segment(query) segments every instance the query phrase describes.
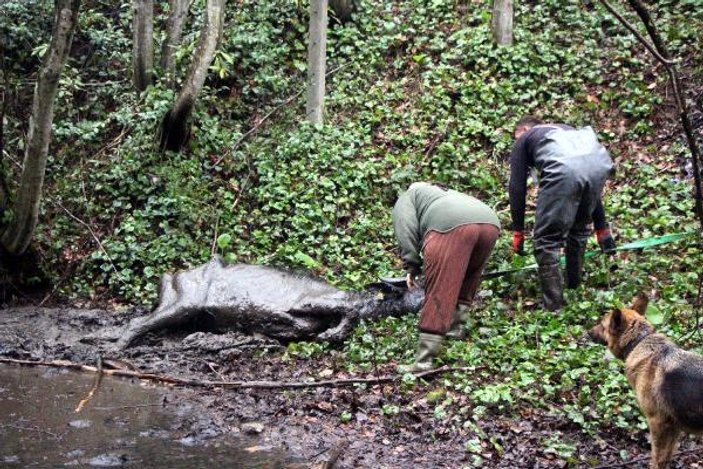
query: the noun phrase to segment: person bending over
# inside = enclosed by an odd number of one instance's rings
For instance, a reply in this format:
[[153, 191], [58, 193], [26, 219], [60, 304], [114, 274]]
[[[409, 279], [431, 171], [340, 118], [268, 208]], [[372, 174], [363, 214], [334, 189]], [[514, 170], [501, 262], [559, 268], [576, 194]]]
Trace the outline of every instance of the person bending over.
[[531, 116], [525, 116], [517, 123], [514, 133], [515, 140], [510, 157], [511, 172], [509, 190], [513, 236], [513, 251], [519, 253], [523, 251], [525, 202], [527, 189], [527, 178], [531, 167], [537, 170], [539, 179], [534, 231], [534, 252], [537, 262], [545, 310], [558, 311], [563, 305], [563, 280], [559, 263], [562, 246], [566, 246], [566, 265], [567, 287], [575, 288], [580, 284], [586, 244], [590, 233], [588, 226], [595, 214], [596, 220], [596, 233], [602, 249], [611, 251], [615, 246], [607, 227], [601, 199], [602, 191], [607, 178], [612, 174], [613, 164], [608, 152], [599, 142], [595, 133], [591, 127], [576, 129], [564, 124], [545, 123]]
[[393, 224], [406, 274], [407, 288], [414, 289], [424, 261], [425, 281], [425, 297], [421, 309], [419, 325], [419, 345], [413, 365], [399, 367], [400, 372], [414, 372], [432, 369], [432, 362], [439, 352], [445, 337], [464, 339], [465, 334], [464, 323], [468, 314], [468, 308], [474, 297], [479, 285], [481, 274], [500, 233], [500, 223], [496, 214], [492, 209], [474, 197], [453, 190], [449, 190], [424, 182], [415, 182], [398, 199], [392, 211]]

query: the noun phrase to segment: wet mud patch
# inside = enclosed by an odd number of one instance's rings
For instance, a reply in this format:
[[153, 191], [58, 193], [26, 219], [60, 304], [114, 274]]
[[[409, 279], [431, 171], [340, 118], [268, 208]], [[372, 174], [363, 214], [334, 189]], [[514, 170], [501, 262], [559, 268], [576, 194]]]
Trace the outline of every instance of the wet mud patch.
[[[547, 410], [518, 405], [507, 413], [489, 409], [480, 418], [472, 417], [475, 406], [464, 393], [453, 390], [443, 378], [407, 386], [400, 382], [349, 386], [290, 389], [233, 389], [222, 386], [178, 387], [154, 386], [168, 393], [169, 405], [184, 405], [194, 410], [177, 417], [171, 433], [180, 446], [224, 435], [250, 439], [252, 451], [273, 451], [281, 464], [289, 466], [317, 467], [333, 458], [339, 468], [374, 467], [384, 468], [409, 467], [445, 468], [471, 467], [481, 461], [482, 467], [511, 468], [591, 467], [622, 463], [626, 451], [628, 460], [650, 454], [645, 432], [610, 429], [589, 436], [578, 427], [551, 415]], [[394, 363], [380, 364], [378, 369], [350, 375], [344, 355], [336, 349], [310, 359], [290, 358], [279, 341], [230, 331], [209, 332], [186, 330], [147, 334], [138, 346], [121, 351], [115, 344], [121, 328], [142, 311], [111, 312], [98, 310], [48, 309], [25, 308], [0, 310], [0, 357], [43, 360], [69, 360], [94, 366], [99, 358], [141, 371], [205, 381], [276, 381], [280, 382], [366, 378], [394, 373]], [[702, 468], [700, 454], [686, 454], [676, 457], [678, 467]], [[98, 398], [110, 395], [103, 382], [87, 408], [116, 406], [99, 402]], [[74, 406], [90, 387], [95, 375], [85, 374], [81, 390], [71, 397]], [[89, 455], [106, 457], [106, 462], [118, 462], [113, 455], [125, 454], [107, 449]], [[696, 439], [685, 438], [680, 448], [685, 451], [696, 447]], [[443, 395], [443, 410], [439, 414], [432, 393]], [[33, 373], [52, 373], [43, 368], [31, 368]], [[31, 379], [31, 385], [42, 382], [39, 375]], [[646, 467], [647, 460], [629, 467]], [[222, 451], [236, 453], [236, 449], [226, 448]], [[146, 435], [159, 435], [158, 429]], [[87, 429], [69, 427], [76, 432]], [[11, 459], [15, 453], [3, 452]]]
[[265, 445], [257, 439], [235, 434], [230, 429], [217, 425], [195, 405], [168, 388], [116, 378], [105, 377], [97, 394], [79, 413], [74, 410], [89, 391], [94, 380], [91, 375], [48, 368], [34, 368], [0, 365], [0, 467], [164, 467], [177, 468], [210, 467], [268, 467], [295, 466], [295, 460], [281, 450]]

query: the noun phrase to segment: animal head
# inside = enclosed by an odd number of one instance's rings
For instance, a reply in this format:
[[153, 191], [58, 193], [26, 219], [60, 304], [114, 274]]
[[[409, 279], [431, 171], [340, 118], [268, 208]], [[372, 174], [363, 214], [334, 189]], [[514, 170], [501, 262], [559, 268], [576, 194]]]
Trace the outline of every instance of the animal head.
[[650, 330], [654, 329], [644, 315], [648, 304], [648, 299], [643, 293], [634, 298], [633, 305], [629, 308], [615, 309], [602, 317], [597, 325], [590, 330], [588, 334], [593, 341], [606, 346], [617, 358], [622, 358], [624, 347], [638, 335], [643, 328]]

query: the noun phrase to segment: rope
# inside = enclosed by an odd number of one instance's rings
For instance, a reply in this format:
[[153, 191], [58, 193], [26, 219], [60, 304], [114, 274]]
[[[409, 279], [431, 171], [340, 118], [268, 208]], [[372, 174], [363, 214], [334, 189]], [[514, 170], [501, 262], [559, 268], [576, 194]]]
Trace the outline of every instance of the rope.
[[[658, 237], [654, 237], [646, 238], [625, 244], [616, 248], [615, 252], [634, 250], [639, 250], [678, 241], [692, 236], [698, 234], [697, 230], [688, 232], [670, 234]], [[538, 265], [534, 263], [523, 267], [489, 272], [483, 274], [483, 278], [493, 278], [512, 273], [529, 270], [533, 270], [537, 269]], [[603, 253], [600, 251], [590, 251], [585, 254], [585, 258], [593, 257]], [[565, 256], [562, 256], [560, 260], [563, 266], [565, 263]]]

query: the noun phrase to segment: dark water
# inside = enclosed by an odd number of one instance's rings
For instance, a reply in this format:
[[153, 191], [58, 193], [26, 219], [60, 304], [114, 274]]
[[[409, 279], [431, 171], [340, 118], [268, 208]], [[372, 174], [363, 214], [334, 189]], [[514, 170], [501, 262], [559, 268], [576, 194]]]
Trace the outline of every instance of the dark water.
[[202, 423], [202, 416], [186, 403], [175, 402], [174, 394], [159, 386], [146, 386], [128, 380], [104, 377], [93, 399], [79, 412], [74, 411], [81, 400], [85, 398], [95, 382], [94, 375], [37, 367], [30, 368], [0, 365], [0, 467], [158, 467], [171, 468], [250, 467], [255, 468], [302, 467], [283, 453], [254, 440], [218, 434], [215, 428]]

